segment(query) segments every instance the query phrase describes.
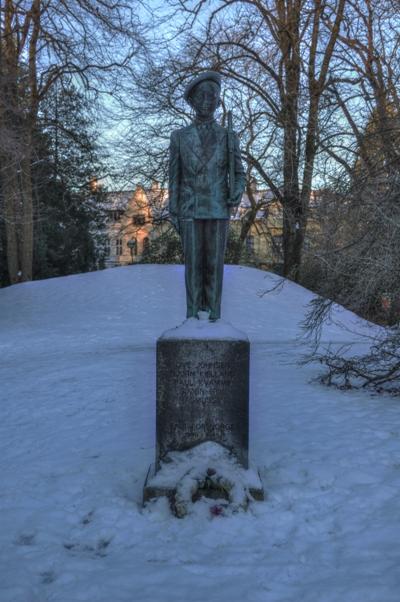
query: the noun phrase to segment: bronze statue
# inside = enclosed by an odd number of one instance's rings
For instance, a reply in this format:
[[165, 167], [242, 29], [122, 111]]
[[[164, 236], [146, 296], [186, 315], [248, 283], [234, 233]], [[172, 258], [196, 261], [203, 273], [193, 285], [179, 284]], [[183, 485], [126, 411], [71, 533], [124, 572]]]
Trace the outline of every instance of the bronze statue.
[[239, 204], [245, 187], [245, 175], [241, 160], [238, 139], [234, 133], [220, 126], [213, 117], [220, 101], [221, 75], [212, 71], [206, 71], [194, 78], [185, 89], [184, 97], [194, 110], [195, 118], [191, 125], [172, 132], [170, 146], [169, 179], [169, 209], [170, 219], [181, 237], [185, 260], [185, 273], [187, 316], [198, 318], [198, 311], [209, 311], [209, 320], [214, 321], [220, 318], [224, 257], [231, 210]]

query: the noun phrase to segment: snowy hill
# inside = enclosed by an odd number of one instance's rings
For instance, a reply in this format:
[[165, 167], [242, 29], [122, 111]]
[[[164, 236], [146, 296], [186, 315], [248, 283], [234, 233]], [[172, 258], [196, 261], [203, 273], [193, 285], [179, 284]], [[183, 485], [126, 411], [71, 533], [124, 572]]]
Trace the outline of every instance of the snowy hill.
[[[200, 501], [195, 514], [180, 520], [171, 517], [163, 500], [145, 511], [139, 506], [144, 477], [154, 453], [155, 384], [155, 342], [159, 334], [183, 321], [185, 309], [182, 266], [146, 266], [128, 267], [13, 286], [0, 291], [0, 346], [1, 546], [0, 602], [199, 602], [205, 600], [212, 602], [398, 602], [399, 596], [399, 472], [400, 408], [396, 402], [362, 393], [341, 393], [310, 382], [318, 368], [297, 366], [300, 347], [295, 343], [305, 308], [312, 294], [290, 282], [265, 295], [278, 281], [277, 277], [254, 269], [226, 266], [222, 318], [248, 334], [252, 344], [251, 377], [251, 464], [259, 467], [269, 500], [253, 505], [249, 512], [229, 517], [211, 517]], [[347, 330], [332, 324], [326, 327], [322, 337], [327, 343], [354, 340], [369, 328], [348, 311], [337, 308], [335, 317]]]
[[[94, 345], [119, 346], [123, 343], [130, 344], [153, 344], [163, 330], [176, 326], [185, 318], [185, 299], [183, 267], [179, 265], [169, 266], [138, 265], [28, 283], [0, 290], [0, 321], [1, 343], [15, 345], [15, 336], [40, 347], [40, 341], [45, 340], [47, 349], [51, 345]], [[225, 266], [222, 313], [223, 319], [246, 331], [251, 341], [275, 343], [292, 342], [299, 333], [299, 322], [303, 319], [305, 307], [313, 297], [312, 293], [290, 281], [268, 294], [263, 294], [281, 282], [277, 276], [255, 269], [236, 266]], [[335, 318], [351, 330], [360, 330], [360, 321], [351, 313], [338, 307]], [[357, 338], [353, 333], [347, 333], [335, 326], [331, 326], [324, 337], [328, 340], [345, 341]]]

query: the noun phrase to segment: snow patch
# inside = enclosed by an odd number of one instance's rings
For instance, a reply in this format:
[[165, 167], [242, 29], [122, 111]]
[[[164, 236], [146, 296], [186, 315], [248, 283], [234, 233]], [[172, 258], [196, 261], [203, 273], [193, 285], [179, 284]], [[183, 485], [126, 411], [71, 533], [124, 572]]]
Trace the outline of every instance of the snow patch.
[[[184, 266], [138, 265], [11, 286], [0, 290], [0, 517], [0, 602], [188, 602], [299, 602], [398, 602], [400, 589], [399, 508], [400, 472], [400, 404], [394, 399], [372, 396], [365, 391], [337, 391], [312, 382], [320, 368], [297, 365], [302, 350], [295, 344], [306, 303], [314, 297], [309, 291], [286, 280], [284, 288], [262, 296], [257, 293], [273, 287], [279, 277], [259, 270], [236, 266], [225, 266], [222, 316], [247, 334], [251, 342], [250, 385], [250, 465], [259, 467], [269, 500], [250, 504], [247, 512], [238, 512], [222, 520], [213, 520], [206, 497], [193, 504], [193, 513], [181, 521], [172, 516], [166, 498], [159, 498], [150, 510], [142, 511], [141, 502], [147, 469], [155, 455], [155, 344], [160, 334], [182, 321], [185, 314]], [[364, 324], [343, 308], [335, 315], [349, 328], [345, 333], [335, 324], [324, 325], [323, 340], [332, 343], [355, 340], [354, 330]]]
[[213, 340], [217, 339], [242, 340], [249, 341], [246, 334], [232, 326], [229, 322], [219, 319], [213, 322], [205, 319], [201, 315], [200, 319], [194, 318], [187, 318], [181, 325], [167, 331], [162, 334], [161, 339], [202, 339]]

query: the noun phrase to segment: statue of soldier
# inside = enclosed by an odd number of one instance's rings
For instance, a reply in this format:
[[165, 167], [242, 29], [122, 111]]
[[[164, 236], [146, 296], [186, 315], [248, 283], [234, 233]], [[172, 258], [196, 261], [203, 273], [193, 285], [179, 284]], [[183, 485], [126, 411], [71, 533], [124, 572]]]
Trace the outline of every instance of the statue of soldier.
[[[220, 103], [221, 75], [212, 71], [206, 71], [194, 78], [186, 87], [184, 97], [194, 110], [195, 118], [191, 125], [172, 132], [170, 144], [169, 177], [169, 209], [170, 219], [181, 238], [185, 259], [185, 276], [187, 311], [187, 318], [198, 318], [198, 311], [209, 311], [209, 320], [214, 321], [220, 318], [224, 259], [229, 223], [230, 213], [240, 202], [245, 186], [245, 173], [241, 161], [239, 144], [236, 135], [219, 125], [214, 118], [214, 114]], [[229, 152], [229, 135], [232, 137]]]

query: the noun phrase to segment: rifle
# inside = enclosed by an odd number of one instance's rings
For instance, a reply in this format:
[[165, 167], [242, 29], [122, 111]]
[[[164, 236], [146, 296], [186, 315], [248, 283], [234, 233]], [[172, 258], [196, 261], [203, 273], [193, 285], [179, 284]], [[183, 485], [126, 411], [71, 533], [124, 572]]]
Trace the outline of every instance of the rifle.
[[235, 183], [235, 172], [234, 149], [234, 136], [232, 122], [232, 111], [228, 111], [227, 118], [228, 116], [228, 146], [229, 184], [229, 199], [231, 203], [234, 199]]

